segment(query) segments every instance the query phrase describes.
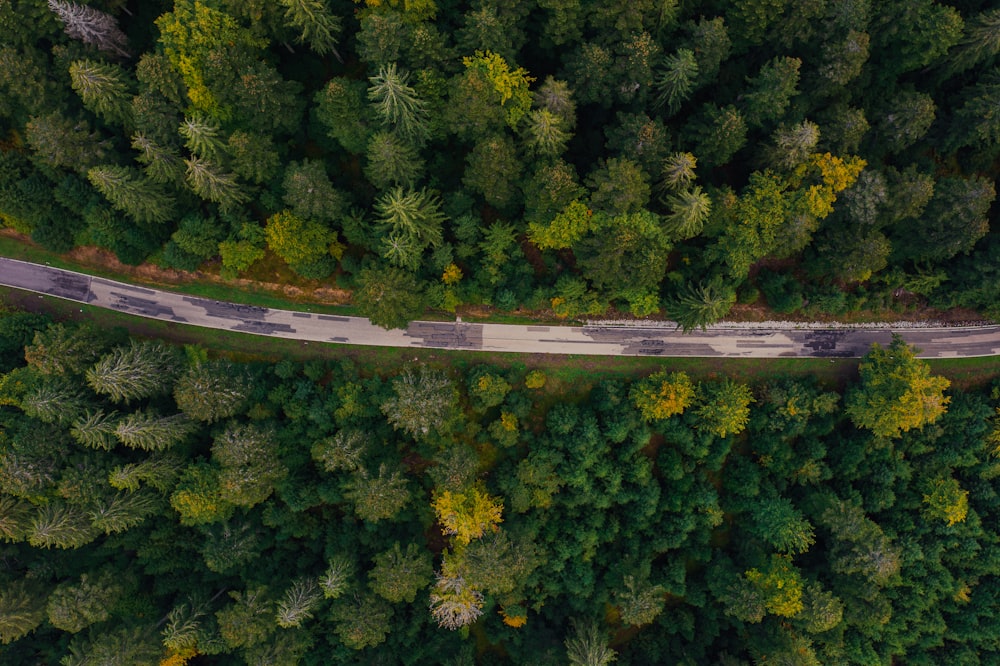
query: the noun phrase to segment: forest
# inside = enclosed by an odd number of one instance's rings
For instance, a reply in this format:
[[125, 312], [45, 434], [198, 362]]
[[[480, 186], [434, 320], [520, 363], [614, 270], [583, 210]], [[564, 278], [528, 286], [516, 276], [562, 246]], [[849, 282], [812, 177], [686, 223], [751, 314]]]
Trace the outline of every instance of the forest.
[[846, 386], [823, 386], [813, 379], [772, 377], [751, 386], [722, 376], [697, 381], [670, 367], [630, 380], [601, 378], [558, 390], [540, 369], [479, 364], [440, 367], [411, 362], [381, 373], [348, 361], [237, 360], [191, 345], [180, 347], [88, 323], [54, 322], [48, 316], [5, 309], [0, 320], [0, 663], [131, 666], [382, 664], [650, 665], [991, 664], [999, 651], [1000, 383], [956, 391], [897, 336], [885, 349], [874, 345]]
[[1000, 135], [1000, 10], [987, 0], [622, 0], [143, 0], [8, 0], [0, 4], [0, 223], [57, 252], [84, 245], [106, 248], [127, 264], [146, 262], [189, 271], [202, 266], [230, 277], [273, 274], [278, 266], [299, 278], [349, 289], [359, 310], [384, 327], [400, 326], [430, 307], [447, 313], [472, 304], [502, 312], [541, 311], [569, 318], [613, 312], [636, 317], [665, 316], [690, 329], [723, 318], [735, 303], [765, 303], [777, 313], [834, 316], [861, 310], [888, 311], [923, 305], [1000, 315], [1000, 240], [989, 228]]

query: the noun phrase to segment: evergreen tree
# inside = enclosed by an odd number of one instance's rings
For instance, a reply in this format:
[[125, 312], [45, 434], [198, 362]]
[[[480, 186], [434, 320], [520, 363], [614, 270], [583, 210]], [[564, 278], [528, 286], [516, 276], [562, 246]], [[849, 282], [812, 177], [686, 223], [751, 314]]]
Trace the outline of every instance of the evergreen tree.
[[42, 623], [45, 617], [46, 594], [39, 590], [37, 584], [25, 579], [19, 579], [14, 581], [6, 581], [0, 591], [0, 643], [5, 645], [17, 640], [30, 633]]
[[278, 602], [276, 614], [278, 626], [287, 629], [301, 626], [303, 622], [311, 618], [322, 597], [320, 590], [315, 581], [308, 579], [297, 579], [286, 591], [281, 601]]
[[363, 520], [372, 523], [394, 518], [409, 502], [411, 497], [407, 482], [399, 471], [390, 471], [386, 464], [380, 464], [377, 476], [371, 476], [365, 468], [359, 469], [345, 485], [344, 496], [354, 504], [355, 514]]
[[175, 200], [159, 184], [145, 177], [133, 168], [109, 165], [90, 168], [87, 172], [88, 179], [101, 194], [105, 196], [114, 207], [141, 223], [164, 223], [173, 217], [175, 209]]
[[357, 281], [358, 285], [352, 297], [362, 315], [368, 317], [373, 324], [388, 329], [405, 329], [411, 320], [416, 319], [423, 311], [425, 300], [422, 284], [411, 274], [398, 268], [366, 268], [359, 273]]
[[196, 156], [184, 160], [186, 167], [185, 175], [186, 181], [191, 188], [199, 197], [218, 204], [224, 210], [231, 210], [248, 200], [248, 196], [236, 179], [234, 175], [225, 171], [217, 165], [207, 160]]
[[699, 72], [699, 67], [695, 54], [691, 50], [681, 48], [675, 53], [665, 58], [661, 71], [655, 79], [654, 85], [658, 92], [655, 101], [656, 105], [666, 107], [667, 115], [673, 115], [678, 112], [683, 102], [687, 100], [693, 91]]
[[137, 411], [125, 415], [117, 421], [114, 433], [118, 440], [127, 447], [149, 451], [161, 451], [176, 445], [188, 437], [198, 427], [184, 414], [161, 416], [151, 411]]
[[174, 349], [161, 343], [153, 342], [140, 343], [133, 341], [129, 347], [119, 347], [103, 357], [91, 368], [86, 372], [86, 381], [96, 393], [107, 395], [116, 402], [129, 403], [133, 401], [164, 393], [169, 390], [178, 371], [178, 359]]
[[119, 28], [113, 16], [89, 6], [76, 4], [62, 0], [48, 0], [48, 6], [65, 26], [65, 31], [68, 36], [106, 52], [122, 58], [129, 58], [127, 37]]
[[409, 76], [408, 72], [400, 72], [394, 63], [381, 67], [376, 75], [369, 78], [368, 98], [373, 104], [377, 115], [385, 126], [394, 130], [407, 140], [419, 142], [426, 138], [428, 133], [428, 112], [425, 104], [419, 97], [414, 89], [408, 85]]
[[285, 24], [299, 33], [297, 40], [308, 45], [310, 49], [319, 55], [324, 56], [331, 53], [340, 59], [336, 47], [342, 27], [341, 19], [330, 11], [326, 3], [322, 0], [280, 0], [280, 4], [284, 9], [284, 16]]
[[426, 439], [430, 434], [445, 431], [454, 417], [458, 396], [452, 380], [445, 374], [422, 365], [416, 373], [407, 366], [392, 382], [393, 395], [381, 404], [380, 409], [394, 428], [402, 431], [415, 439]]
[[118, 66], [86, 60], [72, 62], [69, 71], [72, 87], [80, 96], [86, 108], [92, 111], [108, 123], [129, 126], [131, 122], [132, 108], [131, 104], [130, 83], [124, 70]]
[[401, 549], [399, 542], [395, 542], [393, 548], [375, 556], [373, 569], [369, 573], [369, 586], [377, 594], [390, 602], [397, 603], [404, 601], [411, 603], [415, 600], [417, 593], [428, 586], [432, 579], [433, 566], [430, 552], [413, 543], [407, 545], [405, 552]]

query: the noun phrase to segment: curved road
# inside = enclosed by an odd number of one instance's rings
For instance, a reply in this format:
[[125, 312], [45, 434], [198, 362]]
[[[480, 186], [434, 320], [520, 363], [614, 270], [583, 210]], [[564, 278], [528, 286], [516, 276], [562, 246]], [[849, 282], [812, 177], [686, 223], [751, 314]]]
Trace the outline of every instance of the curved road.
[[385, 330], [371, 324], [367, 319], [273, 309], [211, 300], [136, 286], [66, 270], [0, 257], [0, 284], [148, 318], [254, 334], [321, 342], [361, 345], [489, 351], [497, 352], [682, 357], [815, 357], [848, 358], [863, 356], [873, 342], [888, 344], [895, 329], [909, 343], [921, 348], [921, 358], [968, 357], [1000, 355], [1000, 326], [930, 328], [746, 329], [718, 328], [688, 333], [662, 327], [566, 326], [541, 326], [413, 321], [406, 330]]

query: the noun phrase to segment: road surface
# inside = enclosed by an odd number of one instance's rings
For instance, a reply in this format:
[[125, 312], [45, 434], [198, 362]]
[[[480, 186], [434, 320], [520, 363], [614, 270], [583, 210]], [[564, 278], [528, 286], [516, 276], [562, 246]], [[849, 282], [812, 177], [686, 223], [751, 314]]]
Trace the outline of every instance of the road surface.
[[[545, 326], [413, 321], [406, 330], [384, 330], [361, 318], [274, 309], [212, 300], [132, 285], [48, 266], [0, 258], [0, 284], [134, 315], [185, 324], [276, 337], [328, 343], [496, 352], [681, 357], [786, 357], [853, 358], [862, 356], [874, 341], [887, 345], [895, 328], [847, 328], [825, 329], [760, 328], [746, 329], [719, 328], [683, 333], [672, 328], [631, 326]], [[907, 328], [897, 330], [907, 342], [921, 349], [921, 358], [981, 357], [1000, 354], [1000, 326]]]

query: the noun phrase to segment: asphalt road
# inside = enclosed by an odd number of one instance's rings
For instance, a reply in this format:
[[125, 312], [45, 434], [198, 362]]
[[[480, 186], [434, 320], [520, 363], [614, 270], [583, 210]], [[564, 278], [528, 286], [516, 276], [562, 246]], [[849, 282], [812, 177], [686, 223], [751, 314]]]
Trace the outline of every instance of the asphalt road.
[[405, 330], [383, 330], [366, 319], [273, 309], [212, 300], [132, 285], [47, 266], [0, 258], [0, 284], [139, 316], [198, 326], [262, 335], [319, 342], [360, 345], [528, 353], [686, 357], [808, 357], [851, 358], [863, 356], [873, 342], [888, 344], [895, 329], [906, 341], [922, 350], [920, 356], [926, 358], [982, 357], [1000, 354], [1000, 326], [930, 328], [744, 329], [718, 328], [684, 333], [670, 328], [627, 326], [541, 326], [415, 321]]

